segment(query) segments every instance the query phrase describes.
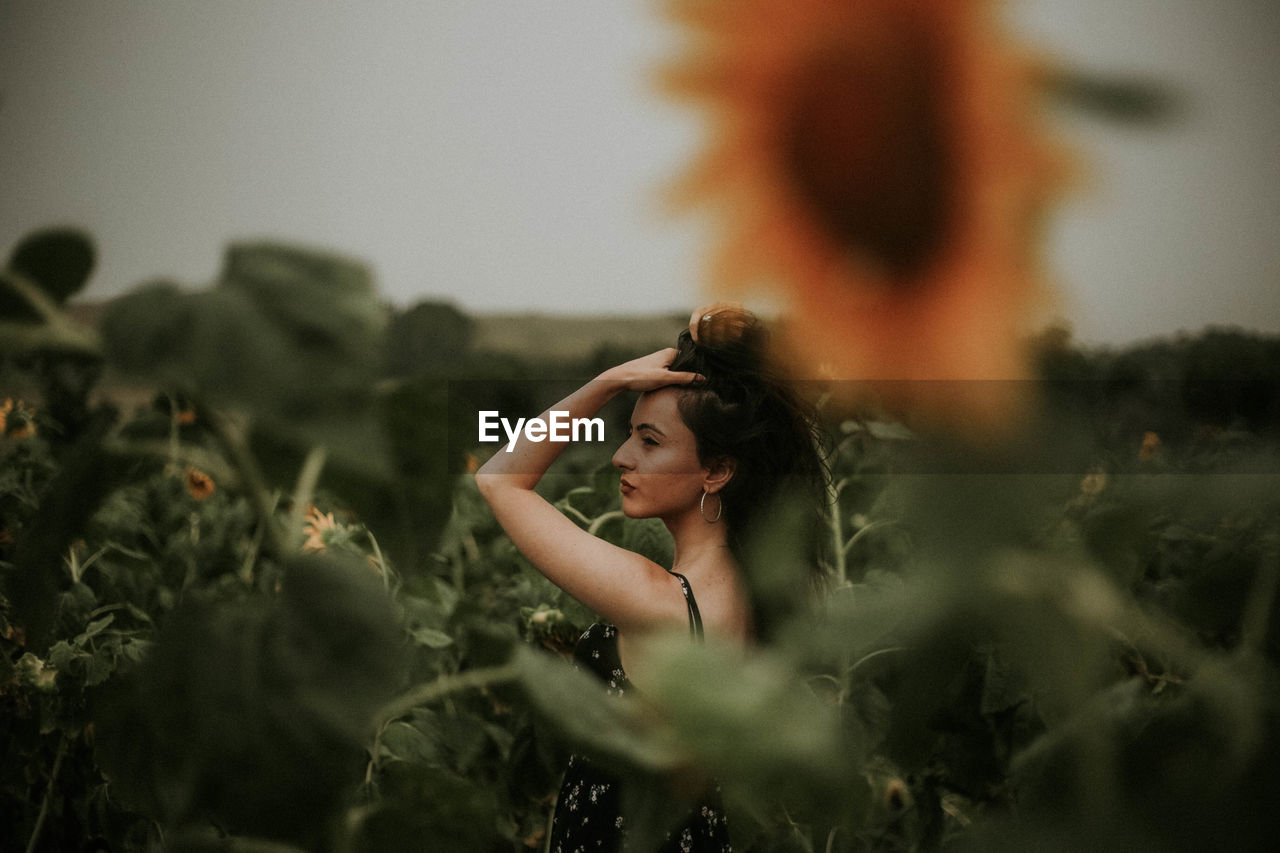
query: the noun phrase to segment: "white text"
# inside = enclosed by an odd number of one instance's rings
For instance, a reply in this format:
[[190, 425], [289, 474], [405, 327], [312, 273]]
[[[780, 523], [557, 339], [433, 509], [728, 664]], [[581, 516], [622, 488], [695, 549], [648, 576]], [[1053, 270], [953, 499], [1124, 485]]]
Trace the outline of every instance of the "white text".
[[506, 451], [512, 453], [516, 441], [522, 433], [526, 440], [533, 442], [548, 440], [553, 442], [588, 441], [604, 441], [604, 423], [602, 418], [570, 418], [568, 411], [551, 410], [547, 420], [539, 417], [518, 419], [513, 423], [492, 410], [479, 412], [479, 423], [478, 440], [483, 443], [502, 440], [497, 431], [500, 425], [507, 438]]

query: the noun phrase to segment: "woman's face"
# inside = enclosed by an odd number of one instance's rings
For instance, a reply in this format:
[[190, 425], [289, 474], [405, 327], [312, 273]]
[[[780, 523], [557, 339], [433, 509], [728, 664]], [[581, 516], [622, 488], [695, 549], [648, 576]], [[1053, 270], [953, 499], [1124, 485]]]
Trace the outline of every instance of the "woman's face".
[[683, 421], [677, 405], [678, 394], [675, 388], [667, 387], [643, 394], [637, 402], [631, 418], [629, 436], [614, 454], [612, 462], [621, 473], [622, 509], [627, 516], [634, 518], [660, 517], [666, 518], [695, 509], [702, 494], [704, 478], [707, 472], [698, 459], [695, 437]]

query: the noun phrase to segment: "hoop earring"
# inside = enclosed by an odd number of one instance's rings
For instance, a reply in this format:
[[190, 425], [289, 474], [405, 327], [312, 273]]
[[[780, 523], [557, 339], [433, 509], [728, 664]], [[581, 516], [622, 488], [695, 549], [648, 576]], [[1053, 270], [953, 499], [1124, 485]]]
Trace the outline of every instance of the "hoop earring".
[[699, 512], [704, 521], [708, 523], [713, 524], [720, 520], [723, 510], [723, 500], [719, 498], [718, 508], [714, 518], [707, 518], [705, 511], [705, 502], [708, 492], [704, 490], [699, 503]]

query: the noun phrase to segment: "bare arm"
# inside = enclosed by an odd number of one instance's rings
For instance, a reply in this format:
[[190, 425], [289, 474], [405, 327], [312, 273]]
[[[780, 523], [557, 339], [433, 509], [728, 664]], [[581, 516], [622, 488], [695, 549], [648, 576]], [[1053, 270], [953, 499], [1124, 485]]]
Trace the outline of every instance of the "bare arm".
[[[621, 628], [646, 626], [683, 617], [685, 604], [678, 583], [663, 567], [635, 553], [610, 544], [582, 530], [533, 490], [562, 449], [562, 442], [529, 442], [521, 435], [510, 452], [499, 450], [476, 472], [476, 483], [497, 519], [519, 550], [552, 582]], [[669, 348], [606, 371], [552, 407], [542, 417], [547, 420], [550, 411], [567, 411], [570, 418], [590, 417], [619, 392], [647, 390], [695, 381], [696, 374], [667, 371], [676, 351]]]

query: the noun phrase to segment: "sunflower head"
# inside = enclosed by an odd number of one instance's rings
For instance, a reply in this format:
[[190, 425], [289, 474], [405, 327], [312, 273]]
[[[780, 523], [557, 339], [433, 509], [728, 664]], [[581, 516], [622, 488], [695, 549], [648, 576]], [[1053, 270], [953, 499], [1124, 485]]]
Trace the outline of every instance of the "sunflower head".
[[211, 477], [197, 468], [190, 466], [186, 470], [184, 477], [184, 484], [189, 494], [196, 500], [205, 500], [215, 492], [215, 484]]
[[787, 82], [778, 131], [780, 177], [790, 186], [797, 207], [809, 220], [809, 229], [880, 275], [883, 284], [909, 286], [943, 244], [954, 207], [954, 154], [944, 143], [944, 43], [931, 32], [926, 22], [899, 4], [888, 6], [878, 15], [859, 22], [852, 14], [818, 37], [798, 58]]
[[709, 145], [676, 190], [676, 201], [708, 207], [720, 231], [708, 275], [716, 291], [734, 293], [763, 288], [781, 297], [789, 316], [781, 337], [786, 361], [799, 373], [865, 381], [894, 381], [881, 389], [955, 421], [983, 427], [1008, 419], [1026, 382], [989, 382], [1029, 378], [1025, 325], [1042, 294], [1035, 259], [1039, 216], [1061, 184], [1063, 158], [1037, 127], [1035, 82], [1041, 70], [1003, 37], [986, 2], [976, 0], [674, 0], [668, 8], [690, 35], [687, 51], [664, 71], [667, 90], [705, 105], [711, 116]]
[[39, 433], [35, 418], [37, 414], [21, 400], [15, 401], [7, 397], [0, 405], [0, 436], [15, 440], [21, 440], [33, 437]]
[[338, 524], [335, 519], [333, 513], [322, 513], [315, 505], [310, 505], [307, 510], [302, 530], [306, 537], [301, 547], [304, 552], [321, 552], [326, 550], [325, 533], [338, 529]]

